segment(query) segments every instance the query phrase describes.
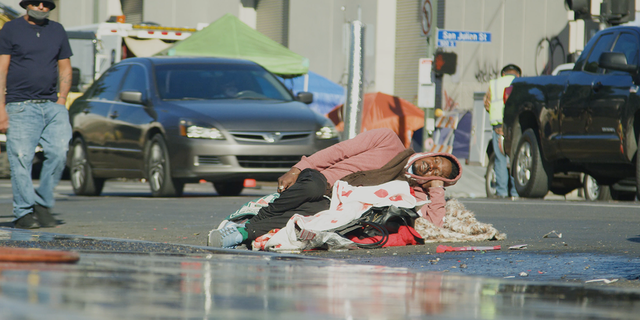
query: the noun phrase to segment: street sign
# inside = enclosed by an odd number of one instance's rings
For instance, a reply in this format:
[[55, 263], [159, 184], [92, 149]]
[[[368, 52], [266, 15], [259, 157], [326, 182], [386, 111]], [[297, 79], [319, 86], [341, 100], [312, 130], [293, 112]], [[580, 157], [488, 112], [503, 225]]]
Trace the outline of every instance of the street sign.
[[432, 70], [432, 65], [433, 59], [424, 58], [420, 58], [422, 59], [419, 59], [419, 83], [420, 85], [427, 84], [432, 84], [431, 74]]
[[486, 43], [491, 42], [491, 32], [480, 32], [460, 31], [442, 30], [438, 30], [437, 40], [449, 41], [453, 41], [455, 42], [459, 41], [472, 42], [482, 42]]
[[423, 35], [429, 37], [431, 33], [432, 11], [432, 9], [431, 0], [424, 0], [422, 5], [421, 16], [422, 20], [421, 23]]
[[455, 47], [457, 46], [457, 42], [456, 41], [446, 40], [437, 40], [437, 46], [440, 47]]

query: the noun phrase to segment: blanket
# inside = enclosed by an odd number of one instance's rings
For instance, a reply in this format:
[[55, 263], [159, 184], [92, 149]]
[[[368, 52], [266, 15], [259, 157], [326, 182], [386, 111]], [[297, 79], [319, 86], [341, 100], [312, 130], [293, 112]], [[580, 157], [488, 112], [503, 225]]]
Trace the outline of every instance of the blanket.
[[[272, 237], [283, 230], [278, 229], [271, 233], [264, 236], [262, 241], [253, 242], [253, 250], [270, 250], [284, 252], [299, 252], [303, 250], [314, 248], [326, 248], [331, 250], [357, 249], [355, 243], [332, 232], [325, 231], [347, 223], [352, 220], [357, 218], [375, 202], [377, 206], [393, 205], [408, 207], [414, 206], [419, 207], [425, 203], [416, 203], [414, 198], [410, 194], [407, 183], [398, 181], [383, 187], [354, 187], [345, 182], [338, 181], [334, 186], [331, 209], [313, 216], [294, 215], [282, 232], [267, 246]], [[500, 232], [490, 224], [479, 222], [472, 211], [466, 209], [464, 205], [455, 199], [449, 199], [446, 204], [446, 214], [443, 226], [439, 228], [424, 218], [417, 218], [413, 227], [426, 243], [443, 242], [462, 242], [506, 239], [506, 234]], [[249, 218], [257, 213], [259, 209], [277, 198], [278, 194], [272, 194], [250, 202], [224, 220], [222, 226], [228, 220], [236, 220]], [[357, 197], [362, 201], [355, 201]], [[383, 189], [387, 192], [379, 192]]]
[[415, 230], [419, 233], [426, 243], [443, 242], [462, 242], [473, 241], [496, 240], [503, 240], [507, 237], [505, 233], [501, 233], [490, 224], [479, 222], [472, 211], [466, 209], [464, 205], [455, 199], [449, 199], [446, 204], [446, 213], [443, 226], [439, 228], [422, 217], [416, 219], [414, 226]]
[[352, 248], [353, 246], [334, 237], [341, 237], [333, 232], [325, 232], [329, 230], [343, 226], [358, 218], [366, 211], [372, 207], [382, 207], [394, 205], [397, 207], [412, 208], [419, 204], [411, 193], [411, 189], [408, 182], [396, 180], [379, 185], [355, 187], [344, 181], [339, 180], [333, 185], [331, 204], [329, 209], [320, 212], [312, 216], [303, 216], [296, 214], [290, 219], [285, 227], [281, 229], [268, 240], [263, 248], [255, 248], [264, 250], [294, 252], [298, 250], [306, 250], [329, 244], [329, 249], [339, 249], [335, 247], [331, 247], [331, 245], [343, 248]]

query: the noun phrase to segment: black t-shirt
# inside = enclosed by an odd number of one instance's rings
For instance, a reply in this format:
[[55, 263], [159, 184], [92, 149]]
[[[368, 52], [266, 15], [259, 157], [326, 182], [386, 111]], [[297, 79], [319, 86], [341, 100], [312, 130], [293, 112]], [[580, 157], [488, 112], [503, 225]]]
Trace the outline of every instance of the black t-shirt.
[[67, 35], [62, 25], [49, 19], [42, 25], [31, 25], [24, 18], [23, 16], [5, 23], [0, 32], [0, 55], [11, 55], [7, 79], [7, 85], [6, 103], [37, 99], [47, 99], [53, 101], [57, 101], [58, 60], [70, 58], [72, 54]]

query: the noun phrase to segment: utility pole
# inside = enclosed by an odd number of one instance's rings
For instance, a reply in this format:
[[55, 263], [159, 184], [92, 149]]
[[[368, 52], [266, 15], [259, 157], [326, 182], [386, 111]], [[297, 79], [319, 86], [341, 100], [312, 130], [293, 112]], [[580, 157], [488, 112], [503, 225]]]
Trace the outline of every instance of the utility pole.
[[436, 94], [435, 75], [431, 67], [434, 60], [434, 56], [436, 51], [437, 33], [437, 20], [438, 0], [422, 0], [421, 5], [422, 31], [426, 39], [426, 58], [419, 61], [418, 107], [423, 108], [425, 112], [422, 151], [428, 151], [433, 144], [432, 136], [435, 129], [435, 100]]

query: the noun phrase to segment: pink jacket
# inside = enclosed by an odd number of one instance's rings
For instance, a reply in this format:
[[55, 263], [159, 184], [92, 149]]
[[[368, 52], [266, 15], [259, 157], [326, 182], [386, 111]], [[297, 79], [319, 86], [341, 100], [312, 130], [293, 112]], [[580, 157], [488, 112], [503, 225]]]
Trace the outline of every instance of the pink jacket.
[[[367, 131], [358, 135], [354, 138], [339, 143], [319, 151], [308, 157], [303, 157], [294, 167], [303, 170], [309, 168], [320, 171], [327, 179], [328, 183], [332, 186], [336, 181], [353, 172], [371, 170], [380, 168], [405, 149], [400, 139], [392, 130], [384, 128]], [[431, 202], [420, 209], [420, 214], [438, 227], [442, 226], [445, 213], [445, 193], [443, 188], [437, 187], [424, 190], [420, 187], [413, 187], [418, 201], [431, 200]]]

